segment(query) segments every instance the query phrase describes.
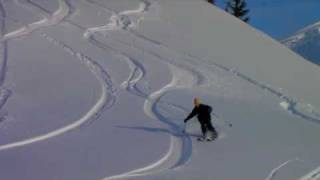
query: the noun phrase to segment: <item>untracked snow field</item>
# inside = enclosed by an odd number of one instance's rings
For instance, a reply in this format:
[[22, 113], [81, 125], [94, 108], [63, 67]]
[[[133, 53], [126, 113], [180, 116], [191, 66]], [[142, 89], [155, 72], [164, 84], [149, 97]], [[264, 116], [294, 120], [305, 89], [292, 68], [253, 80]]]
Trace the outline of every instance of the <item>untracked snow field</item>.
[[[0, 180], [104, 180], [119, 179], [196, 180], [315, 180], [320, 178], [320, 97], [320, 69], [298, 56], [282, 45], [234, 18], [200, 0], [22, 0], [0, 0]], [[213, 106], [212, 121], [220, 136], [213, 142], [205, 143], [195, 140], [202, 134], [195, 118], [184, 125], [183, 120], [192, 109], [193, 97], [200, 97], [203, 103]]]

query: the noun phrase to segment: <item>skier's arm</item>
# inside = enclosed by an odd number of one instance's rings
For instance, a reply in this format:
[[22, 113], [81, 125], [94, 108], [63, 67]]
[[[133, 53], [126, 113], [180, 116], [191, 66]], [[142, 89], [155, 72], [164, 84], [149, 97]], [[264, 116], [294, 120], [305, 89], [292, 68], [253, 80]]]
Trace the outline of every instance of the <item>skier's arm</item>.
[[189, 115], [185, 118], [184, 122], [186, 122], [192, 118], [196, 115], [197, 115], [197, 111], [196, 106]]

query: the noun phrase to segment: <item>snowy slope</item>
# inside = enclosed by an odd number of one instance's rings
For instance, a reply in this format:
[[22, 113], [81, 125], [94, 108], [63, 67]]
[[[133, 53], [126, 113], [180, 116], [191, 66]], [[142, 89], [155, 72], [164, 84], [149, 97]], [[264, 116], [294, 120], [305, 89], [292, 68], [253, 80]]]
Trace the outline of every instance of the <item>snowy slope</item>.
[[306, 59], [314, 63], [319, 65], [320, 63], [319, 51], [320, 45], [320, 22], [313, 24], [299, 31], [295, 34], [287, 39], [283, 40], [283, 43], [297, 53], [302, 56]]
[[[21, 179], [40, 180], [44, 179], [75, 180], [145, 179], [216, 179], [223, 180], [290, 179], [313, 180], [319, 178], [320, 164], [318, 139], [320, 127], [319, 69], [293, 53], [282, 45], [249, 27], [245, 24], [200, 0], [187, 1], [173, 0], [129, 0], [113, 1], [91, 0], [58, 0], [54, 1], [34, 0], [3, 0], [0, 7], [1, 23], [1, 68], [0, 179], [12, 180]], [[200, 143], [195, 140], [201, 131], [195, 119], [186, 125], [187, 134], [182, 133], [183, 120], [192, 108], [192, 98], [198, 95], [204, 103], [212, 105], [215, 113], [213, 123], [220, 135], [213, 143]]]

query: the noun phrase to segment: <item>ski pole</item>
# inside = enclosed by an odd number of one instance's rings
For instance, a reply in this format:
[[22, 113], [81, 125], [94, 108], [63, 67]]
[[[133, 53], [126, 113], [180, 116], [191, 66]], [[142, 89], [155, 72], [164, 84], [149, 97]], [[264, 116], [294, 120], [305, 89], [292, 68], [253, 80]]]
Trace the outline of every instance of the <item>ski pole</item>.
[[224, 120], [220, 118], [219, 117], [220, 120], [230, 127], [234, 126], [233, 125], [232, 123], [226, 120]]
[[222, 122], [230, 127], [234, 126], [233, 125], [231, 122], [221, 118], [217, 115], [215, 114], [212, 115], [217, 119], [218, 119]]
[[182, 130], [182, 131], [185, 135], [186, 131], [186, 123], [183, 123]]

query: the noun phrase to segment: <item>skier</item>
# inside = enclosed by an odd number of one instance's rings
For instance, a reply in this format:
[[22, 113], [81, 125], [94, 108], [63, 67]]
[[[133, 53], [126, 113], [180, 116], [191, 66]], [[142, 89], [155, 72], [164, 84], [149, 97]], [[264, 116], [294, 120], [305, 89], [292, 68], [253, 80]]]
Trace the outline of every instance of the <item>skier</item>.
[[198, 98], [194, 98], [193, 104], [194, 102], [194, 107], [191, 113], [185, 118], [184, 123], [185, 123], [192, 118], [197, 115], [198, 120], [201, 126], [201, 129], [203, 136], [202, 138], [198, 138], [198, 140], [202, 141], [205, 140], [210, 141], [217, 137], [217, 133], [215, 129], [212, 125], [211, 122], [211, 118], [210, 114], [212, 110], [212, 109], [209, 105], [201, 104], [200, 99]]

